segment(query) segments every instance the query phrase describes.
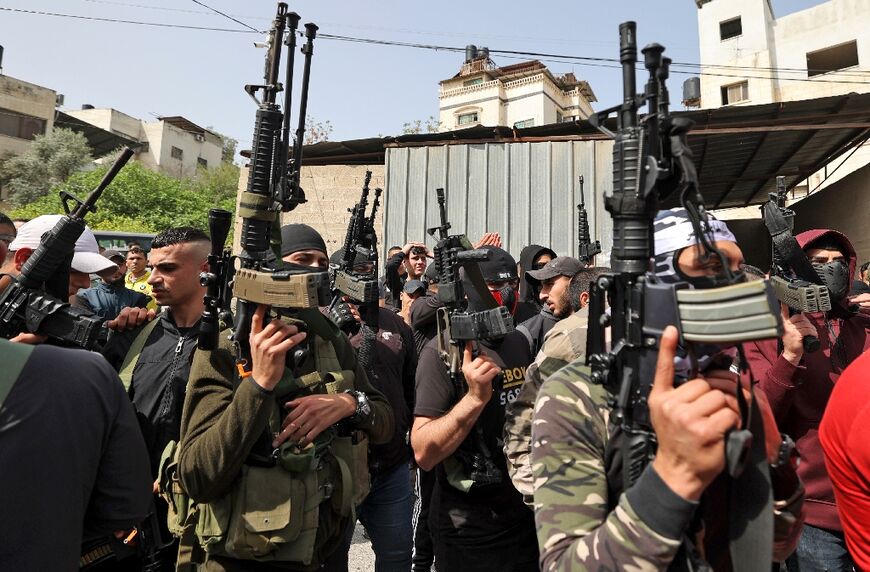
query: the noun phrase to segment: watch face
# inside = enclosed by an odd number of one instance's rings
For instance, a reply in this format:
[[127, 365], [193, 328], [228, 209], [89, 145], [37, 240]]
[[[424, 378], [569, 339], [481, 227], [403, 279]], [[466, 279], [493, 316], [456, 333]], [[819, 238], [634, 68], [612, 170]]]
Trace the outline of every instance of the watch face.
[[367, 416], [371, 413], [371, 409], [370, 404], [366, 395], [362, 392], [357, 393], [358, 406], [358, 410], [361, 416]]

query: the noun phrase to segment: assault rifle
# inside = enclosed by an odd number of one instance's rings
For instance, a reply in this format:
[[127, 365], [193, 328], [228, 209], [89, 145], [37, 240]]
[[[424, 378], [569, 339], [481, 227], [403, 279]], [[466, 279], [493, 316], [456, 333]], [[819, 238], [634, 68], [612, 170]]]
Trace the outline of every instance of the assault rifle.
[[84, 201], [65, 191], [61, 192], [61, 199], [66, 213], [51, 230], [41, 237], [40, 244], [24, 264], [21, 271], [0, 295], [0, 336], [9, 339], [23, 332], [44, 335], [61, 344], [78, 346], [93, 350], [107, 335], [103, 320], [89, 311], [69, 305], [69, 272], [76, 242], [85, 229], [85, 215], [96, 210], [95, 204], [105, 189], [132, 156], [134, 151], [126, 147], [97, 186]]
[[[332, 287], [333, 297], [329, 309], [330, 314], [340, 329], [348, 329], [356, 323], [346, 304], [342, 304], [343, 297], [347, 296], [356, 304], [367, 304], [378, 301], [378, 287], [376, 278], [377, 260], [373, 218], [379, 199], [381, 189], [376, 189], [376, 197], [371, 221], [366, 217], [371, 171], [366, 172], [360, 199], [353, 208], [348, 209], [351, 214], [343, 246], [343, 257], [335, 269]], [[358, 254], [373, 265], [372, 270], [364, 273], [356, 272], [354, 268]]]
[[[238, 213], [242, 218], [239, 260], [239, 267], [232, 279], [232, 293], [237, 299], [232, 340], [246, 347], [252, 318], [257, 305], [262, 304], [278, 309], [312, 308], [324, 303], [328, 295], [328, 278], [326, 272], [312, 272], [311, 268], [292, 265], [282, 262], [280, 254], [280, 213], [290, 211], [306, 200], [300, 184], [301, 158], [313, 46], [318, 26], [305, 23], [306, 42], [301, 49], [304, 61], [297, 130], [294, 139], [290, 141], [290, 115], [297, 29], [300, 18], [297, 14], [287, 11], [287, 3], [280, 2], [269, 33], [264, 82], [260, 85], [246, 85], [245, 90], [258, 106], [255, 123], [247, 189], [241, 193]], [[228, 311], [225, 300], [216, 306], [212, 301], [221, 299], [216, 293], [227, 291], [231, 272], [223, 272], [224, 286], [214, 286], [212, 300], [207, 303], [206, 314], [210, 319]], [[282, 45], [288, 48], [284, 86], [279, 81]], [[208, 330], [206, 337], [200, 339], [200, 348], [213, 347], [217, 338]], [[276, 95], [284, 90], [283, 110], [276, 102]], [[228, 216], [214, 213], [219, 219]], [[292, 160], [288, 155], [292, 147]]]
[[580, 197], [580, 202], [577, 206], [578, 212], [578, 259], [585, 265], [590, 266], [594, 265], [595, 256], [601, 252], [600, 242], [596, 239], [593, 243], [591, 239], [589, 223], [585, 206], [585, 200], [583, 187], [584, 183], [584, 177], [579, 175]]
[[221, 209], [210, 209], [209, 214], [209, 228], [211, 243], [211, 249], [207, 259], [208, 271], [200, 273], [200, 284], [207, 288], [204, 303], [205, 308], [202, 315], [197, 345], [201, 349], [212, 349], [217, 347], [219, 332], [226, 327], [232, 327], [232, 314], [230, 308], [232, 294], [231, 281], [235, 271], [231, 250], [224, 247], [232, 222], [232, 213]]
[[[450, 378], [458, 397], [467, 392], [461, 380], [461, 363], [466, 341], [496, 339], [501, 338], [514, 330], [514, 321], [507, 308], [497, 304], [488, 289], [477, 263], [487, 260], [489, 253], [483, 249], [475, 250], [464, 235], [449, 235], [451, 225], [447, 219], [444, 189], [436, 189], [441, 225], [427, 230], [431, 237], [438, 234], [438, 241], [433, 251], [438, 277], [438, 296], [443, 305], [436, 314], [438, 350], [448, 369]], [[470, 482], [482, 485], [502, 482], [503, 474], [495, 465], [482, 437], [482, 430], [479, 424], [468, 440], [453, 455], [465, 466]], [[459, 268], [463, 269], [465, 281], [474, 288], [467, 292]], [[469, 298], [475, 301], [470, 307]], [[449, 342], [445, 347], [445, 336]]]
[[[786, 195], [785, 178], [780, 175], [777, 179], [777, 192], [769, 194], [769, 200], [761, 209], [764, 222], [771, 233], [771, 256], [770, 281], [778, 299], [790, 309], [790, 313], [801, 312], [826, 312], [832, 309], [830, 293], [808, 262], [804, 270], [813, 270], [812, 274], [805, 274], [811, 279], [818, 279], [817, 283], [795, 278], [786, 258], [778, 249], [791, 249], [793, 255], [806, 260], [805, 256], [790, 234], [793, 230], [795, 214], [793, 210], [786, 208]], [[816, 336], [808, 335], [803, 337], [803, 345], [805, 353], [811, 353], [820, 349], [820, 341]], [[779, 233], [775, 232], [777, 228], [784, 229]]]
[[[649, 44], [642, 51], [649, 78], [643, 94], [636, 94], [635, 65], [637, 59], [635, 22], [620, 24], [620, 59], [623, 75], [623, 103], [591, 117], [592, 124], [614, 137], [612, 193], [604, 199], [613, 220], [612, 272], [599, 277], [590, 288], [590, 308], [586, 363], [592, 367], [591, 381], [604, 385], [613, 396], [611, 421], [622, 430], [625, 439], [618, 454], [625, 491], [635, 482], [656, 452], [656, 437], [650, 421], [647, 399], [655, 376], [655, 366], [661, 337], [667, 325], [676, 325], [682, 345], [697, 370], [695, 344], [732, 344], [781, 336], [782, 326], [778, 304], [767, 281], [745, 282], [742, 273], [732, 273], [728, 259], [719, 251], [709, 233], [709, 223], [686, 135], [693, 124], [687, 119], [670, 116], [667, 82], [670, 60], [662, 56], [664, 49], [660, 44]], [[714, 287], [707, 289], [689, 289], [687, 284], [660, 284], [650, 272], [653, 249], [654, 219], [659, 209], [659, 201], [676, 192], [689, 217], [702, 259], [719, 259], [720, 274], [710, 279]], [[726, 439], [727, 472], [736, 480], [751, 462], [753, 470], [745, 473], [751, 479], [768, 470], [763, 439], [753, 439], [753, 433], [764, 436], [756, 404], [749, 405], [738, 385], [734, 392], [743, 414], [741, 430], [731, 430]], [[738, 542], [767, 543], [757, 554], [771, 551], [772, 522], [756, 535], [741, 535]], [[604, 120], [614, 112], [618, 113], [616, 134], [602, 127]], [[762, 518], [772, 518], [772, 512], [752, 507]], [[611, 344], [606, 346], [605, 327], [611, 328]], [[639, 118], [639, 107], [648, 105], [648, 115]], [[746, 569], [763, 570], [768, 564], [756, 563]], [[766, 489], [761, 499], [769, 499], [770, 484], [767, 476]], [[611, 299], [611, 314], [605, 311], [605, 300]]]

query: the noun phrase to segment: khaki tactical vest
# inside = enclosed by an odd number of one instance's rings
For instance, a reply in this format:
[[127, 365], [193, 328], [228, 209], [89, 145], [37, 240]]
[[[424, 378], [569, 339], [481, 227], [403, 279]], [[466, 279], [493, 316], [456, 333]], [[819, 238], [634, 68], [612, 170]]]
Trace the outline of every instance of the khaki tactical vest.
[[[348, 435], [340, 435], [331, 427], [301, 450], [294, 444], [284, 442], [271, 456], [272, 466], [244, 465], [229, 494], [212, 502], [195, 504], [184, 491], [177, 472], [177, 445], [174, 441], [165, 448], [159, 467], [160, 494], [168, 504], [168, 529], [181, 540], [182, 547], [179, 556], [179, 570], [183, 569], [186, 539], [196, 542], [210, 555], [219, 555], [246, 560], [312, 563], [323, 502], [331, 503], [328, 509], [344, 518], [352, 517], [356, 506], [364, 500], [370, 486], [367, 458], [368, 438], [363, 431], [353, 431]], [[275, 390], [274, 413], [270, 419], [270, 431], [278, 433], [284, 413], [281, 404], [295, 397], [314, 394], [335, 394], [354, 388], [354, 371], [342, 369], [331, 341], [309, 334], [314, 343], [312, 351], [315, 361], [314, 371], [296, 378], [288, 368]]]

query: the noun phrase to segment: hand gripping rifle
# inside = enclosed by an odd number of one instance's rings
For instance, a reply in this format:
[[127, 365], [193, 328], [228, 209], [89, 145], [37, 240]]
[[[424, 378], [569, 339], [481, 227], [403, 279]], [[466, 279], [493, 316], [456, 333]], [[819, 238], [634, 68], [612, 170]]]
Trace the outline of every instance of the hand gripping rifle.
[[[313, 42], [318, 28], [313, 24], [305, 24], [306, 42], [301, 50], [305, 57], [300, 100], [299, 126], [291, 146], [289, 125], [294, 60], [295, 36], [300, 16], [287, 10], [287, 4], [280, 2], [269, 34], [263, 85], [246, 85], [245, 90], [258, 105], [254, 130], [248, 184], [239, 201], [239, 214], [242, 218], [241, 251], [238, 255], [239, 267], [232, 279], [232, 293], [237, 299], [232, 339], [241, 347], [247, 345], [251, 319], [258, 303], [280, 309], [311, 308], [326, 300], [328, 281], [326, 272], [311, 272], [312, 268], [289, 265], [280, 260], [280, 213], [289, 211], [305, 201], [304, 193], [299, 185], [305, 111], [307, 103]], [[278, 81], [282, 44], [289, 48], [286, 66], [286, 87]], [[207, 299], [206, 316], [210, 312], [216, 316], [229, 310], [224, 304], [216, 306]], [[208, 331], [206, 337], [200, 339], [200, 347], [213, 346], [217, 339]], [[283, 90], [285, 95], [283, 111], [276, 102], [276, 95]], [[210, 218], [228, 216], [211, 212]], [[222, 278], [228, 282], [231, 272], [227, 271]], [[292, 146], [293, 158], [288, 161], [288, 153]], [[287, 41], [281, 42], [289, 25]], [[218, 292], [230, 287], [216, 286]]]
[[577, 206], [578, 212], [578, 259], [585, 265], [590, 266], [594, 265], [595, 256], [601, 252], [600, 242], [597, 240], [593, 242], [591, 239], [583, 189], [584, 181], [582, 174], [579, 178], [580, 194], [580, 202]]
[[[650, 421], [647, 399], [655, 376], [655, 365], [661, 336], [667, 325], [677, 326], [681, 344], [697, 369], [694, 348], [699, 344], [733, 344], [781, 336], [782, 328], [778, 304], [767, 281], [744, 282], [742, 273], [732, 273], [728, 259], [713, 244], [687, 137], [691, 121], [669, 116], [666, 83], [670, 59], [661, 57], [665, 48], [653, 43], [642, 50], [649, 77], [644, 93], [637, 95], [635, 85], [636, 42], [634, 21], [620, 24], [620, 57], [623, 73], [624, 102], [589, 119], [614, 138], [612, 194], [605, 198], [605, 206], [612, 216], [614, 241], [611, 257], [612, 273], [601, 276], [591, 287], [587, 364], [592, 368], [591, 381], [604, 385], [613, 396], [611, 422], [621, 429], [624, 440], [617, 454], [624, 491], [634, 484], [655, 453], [657, 440]], [[710, 280], [712, 289], [689, 289], [687, 284], [661, 284], [650, 271], [653, 252], [654, 219], [659, 207], [659, 201], [676, 191], [691, 221], [700, 255], [705, 259], [718, 258], [722, 271]], [[732, 430], [725, 441], [728, 472], [735, 480], [751, 462], [753, 469], [746, 474], [755, 477], [759, 453], [765, 472], [767, 465], [757, 406], [749, 406], [740, 389], [734, 390], [742, 412], [742, 430]], [[616, 134], [599, 126], [613, 112], [618, 113]], [[639, 106], [647, 104], [649, 113], [640, 120]], [[611, 344], [606, 346], [605, 327], [611, 327]], [[611, 315], [605, 311], [605, 300], [611, 299]], [[759, 535], [759, 542], [767, 542], [771, 536]], [[763, 530], [772, 535], [772, 526]]]
[[66, 213], [49, 232], [41, 237], [40, 244], [23, 266], [20, 274], [0, 295], [0, 336], [9, 339], [24, 331], [47, 336], [58, 343], [92, 349], [107, 335], [102, 320], [89, 311], [69, 305], [69, 272], [76, 242], [85, 229], [85, 215], [96, 210], [95, 204], [105, 189], [134, 153], [131, 149], [126, 148], [84, 201], [65, 191], [61, 192], [61, 197]]
[[[770, 281], [778, 299], [788, 307], [791, 314], [802, 312], [829, 312], [832, 308], [829, 291], [807, 259], [805, 254], [792, 235], [795, 214], [793, 210], [786, 208], [786, 195], [785, 178], [780, 175], [777, 179], [777, 192], [769, 194], [769, 201], [761, 207], [763, 220], [771, 236], [771, 258]], [[820, 341], [816, 336], [808, 335], [803, 338], [804, 353], [811, 353], [820, 349]], [[793, 276], [799, 271], [798, 278]]]
[[[475, 250], [464, 235], [449, 235], [450, 224], [447, 219], [444, 189], [436, 189], [441, 225], [427, 230], [431, 237], [438, 234], [438, 241], [434, 249], [434, 256], [439, 278], [438, 296], [444, 307], [437, 309], [438, 350], [446, 365], [458, 399], [467, 391], [461, 376], [462, 355], [467, 341], [499, 339], [514, 330], [514, 321], [507, 308], [497, 304], [487, 287], [477, 263], [487, 260], [489, 253], [483, 249]], [[480, 425], [476, 425], [476, 429], [453, 455], [464, 466], [469, 480], [473, 483], [483, 485], [501, 482], [503, 478], [502, 472], [494, 464], [491, 453], [485, 443]], [[465, 283], [472, 285], [472, 290], [466, 292]], [[474, 301], [471, 311], [469, 307], [469, 297]], [[460, 268], [464, 269], [464, 278], [460, 275]], [[445, 348], [445, 337], [449, 340]]]

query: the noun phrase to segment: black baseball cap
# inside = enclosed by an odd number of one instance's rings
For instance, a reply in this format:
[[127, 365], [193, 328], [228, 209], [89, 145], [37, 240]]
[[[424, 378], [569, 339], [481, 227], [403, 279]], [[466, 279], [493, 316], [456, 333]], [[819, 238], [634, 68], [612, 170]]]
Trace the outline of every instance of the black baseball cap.
[[407, 294], [413, 294], [419, 290], [426, 291], [427, 289], [426, 285], [423, 281], [419, 280], [411, 280], [407, 281], [403, 287], [403, 291]]
[[560, 256], [553, 259], [540, 269], [527, 271], [526, 274], [532, 278], [539, 281], [544, 281], [559, 276], [573, 277], [584, 268], [580, 261], [572, 257], [566, 256]]
[[106, 258], [113, 262], [118, 263], [125, 263], [126, 257], [117, 250], [109, 249], [105, 249], [101, 254]]
[[517, 266], [513, 257], [506, 251], [500, 248], [492, 246], [484, 246], [483, 249], [489, 251], [489, 256], [487, 260], [479, 263], [479, 267], [485, 281], [490, 282], [494, 282], [506, 280], [514, 280], [518, 278], [517, 271]]

